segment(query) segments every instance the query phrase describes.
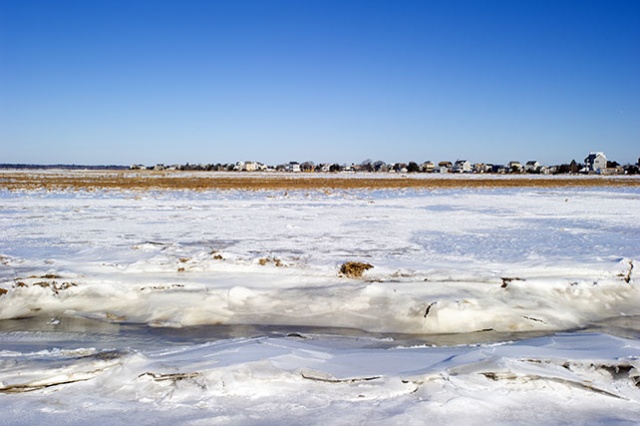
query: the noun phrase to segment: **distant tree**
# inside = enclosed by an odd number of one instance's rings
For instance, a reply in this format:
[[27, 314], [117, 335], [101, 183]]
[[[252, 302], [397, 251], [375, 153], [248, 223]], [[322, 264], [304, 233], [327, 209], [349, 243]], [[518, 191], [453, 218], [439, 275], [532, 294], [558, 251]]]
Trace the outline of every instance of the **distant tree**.
[[301, 170], [304, 172], [311, 172], [315, 170], [315, 166], [313, 162], [311, 161], [304, 161], [300, 166]]
[[329, 169], [330, 172], [339, 172], [343, 170], [343, 167], [340, 165], [336, 163], [335, 163], [331, 165]]
[[420, 172], [420, 166], [415, 162], [411, 161], [407, 166], [407, 171], [411, 173]]
[[569, 166], [569, 172], [573, 174], [578, 172], [580, 168], [579, 167], [578, 163], [574, 160], [572, 160]]
[[378, 172], [383, 171], [387, 171], [387, 166], [385, 162], [380, 160], [373, 163], [373, 167], [374, 171]]
[[363, 164], [360, 167], [361, 171], [369, 172], [373, 172], [374, 171], [374, 167], [371, 162], [367, 162], [369, 163]]
[[638, 165], [635, 165], [629, 164], [624, 167], [624, 173], [628, 175], [636, 175], [640, 173], [640, 170]]
[[607, 168], [615, 168], [620, 166], [620, 164], [618, 162], [614, 161], [607, 161]]
[[396, 163], [393, 165], [393, 169], [397, 172], [401, 172], [402, 170], [407, 168], [407, 165], [404, 163]]

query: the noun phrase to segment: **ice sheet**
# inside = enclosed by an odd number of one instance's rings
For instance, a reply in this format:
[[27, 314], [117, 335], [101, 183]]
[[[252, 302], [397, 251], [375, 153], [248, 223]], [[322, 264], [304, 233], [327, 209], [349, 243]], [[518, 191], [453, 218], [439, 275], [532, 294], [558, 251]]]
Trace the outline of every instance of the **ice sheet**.
[[[438, 423], [561, 423], [565, 422], [630, 423], [640, 422], [638, 318], [640, 310], [636, 263], [640, 256], [640, 193], [635, 189], [526, 189], [359, 191], [63, 192], [0, 192], [0, 288], [6, 290], [0, 297], [0, 391], [0, 405], [16, 425], [47, 421], [121, 423], [127, 418], [140, 423], [250, 423], [423, 424], [425, 417]], [[358, 279], [339, 276], [340, 265], [346, 261], [363, 261], [375, 266]], [[285, 330], [273, 335], [268, 327]]]

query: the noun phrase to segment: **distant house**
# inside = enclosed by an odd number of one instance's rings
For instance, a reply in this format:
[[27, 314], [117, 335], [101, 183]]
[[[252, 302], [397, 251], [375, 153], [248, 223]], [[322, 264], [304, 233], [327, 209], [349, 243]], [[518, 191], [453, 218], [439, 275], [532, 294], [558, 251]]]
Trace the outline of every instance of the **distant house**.
[[521, 173], [524, 169], [522, 165], [519, 161], [510, 161], [508, 164], [508, 168], [509, 172], [516, 173]]
[[585, 158], [585, 166], [590, 173], [600, 173], [605, 170], [606, 170], [607, 166], [607, 160], [605, 154], [602, 152], [590, 152], [589, 156]]
[[423, 172], [430, 173], [434, 172], [435, 168], [435, 164], [431, 161], [425, 161], [421, 166], [421, 171]]
[[301, 167], [299, 163], [297, 162], [290, 162], [287, 167], [287, 171], [292, 172], [301, 172]]
[[608, 165], [608, 167], [603, 171], [601, 171], [602, 174], [613, 175], [620, 175], [625, 174], [625, 170], [624, 166], [618, 164], [616, 165]]
[[503, 166], [505, 165], [494, 164], [492, 165], [491, 166], [491, 172], [494, 173], [502, 174], [507, 173], [507, 167]]
[[484, 163], [474, 163], [472, 167], [474, 173], [490, 173], [492, 170], [492, 166]]
[[234, 165], [233, 170], [236, 171], [242, 171], [251, 172], [261, 170], [265, 170], [266, 168], [267, 167], [263, 164], [259, 162], [249, 161], [245, 161], [247, 162], [238, 162]]
[[255, 171], [258, 169], [258, 165], [256, 162], [250, 161], [246, 161], [244, 164], [243, 170], [246, 171]]
[[536, 173], [540, 172], [541, 167], [538, 161], [529, 161], [525, 164], [524, 168], [525, 172], [530, 173]]
[[457, 160], [454, 165], [453, 167], [453, 171], [459, 173], [469, 173], [472, 171], [472, 167], [470, 162], [466, 160]]
[[438, 163], [438, 168], [437, 170], [441, 173], [448, 173], [452, 170], [453, 166], [453, 165], [451, 162], [447, 161], [442, 161]]

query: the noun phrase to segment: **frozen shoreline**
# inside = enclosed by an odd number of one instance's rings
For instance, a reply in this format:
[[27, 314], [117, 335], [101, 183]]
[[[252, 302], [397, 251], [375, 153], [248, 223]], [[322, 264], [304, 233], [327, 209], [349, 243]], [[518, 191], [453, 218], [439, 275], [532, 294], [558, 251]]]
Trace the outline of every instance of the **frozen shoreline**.
[[[381, 423], [421, 423], [425, 416], [452, 424], [480, 419], [494, 423], [586, 421], [632, 423], [640, 421], [638, 317], [640, 310], [638, 283], [640, 191], [635, 188], [498, 188], [490, 189], [399, 190], [322, 192], [282, 191], [131, 191], [0, 191], [0, 288], [7, 291], [0, 296], [0, 372], [0, 407], [24, 423], [61, 420], [71, 424], [94, 420], [124, 422], [124, 414], [139, 423], [319, 423], [319, 419], [354, 424], [368, 418]], [[359, 280], [338, 275], [340, 264], [354, 259], [375, 265]], [[218, 324], [230, 334], [206, 336]]]

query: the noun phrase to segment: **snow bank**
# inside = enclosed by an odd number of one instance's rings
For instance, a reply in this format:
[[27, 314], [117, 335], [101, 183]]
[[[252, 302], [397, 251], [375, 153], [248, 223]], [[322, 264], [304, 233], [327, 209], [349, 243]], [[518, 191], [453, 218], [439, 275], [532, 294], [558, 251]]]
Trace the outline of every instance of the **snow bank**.
[[[34, 316], [78, 315], [118, 322], [136, 322], [175, 327], [205, 324], [280, 324], [359, 328], [368, 331], [408, 333], [452, 333], [484, 330], [509, 331], [572, 329], [610, 316], [638, 314], [639, 298], [633, 267], [640, 254], [637, 223], [640, 199], [634, 191], [577, 190], [498, 190], [490, 191], [400, 192], [348, 192], [341, 194], [212, 192], [208, 193], [38, 193], [2, 195], [2, 256], [0, 319]], [[338, 276], [341, 263], [360, 259], [375, 266], [359, 280]]]

